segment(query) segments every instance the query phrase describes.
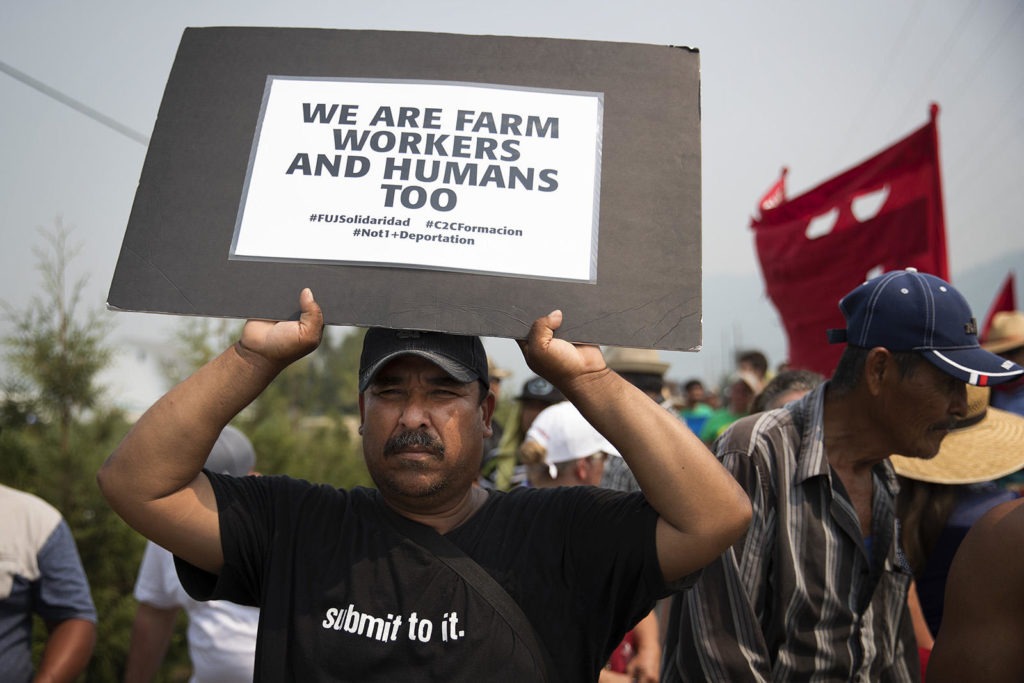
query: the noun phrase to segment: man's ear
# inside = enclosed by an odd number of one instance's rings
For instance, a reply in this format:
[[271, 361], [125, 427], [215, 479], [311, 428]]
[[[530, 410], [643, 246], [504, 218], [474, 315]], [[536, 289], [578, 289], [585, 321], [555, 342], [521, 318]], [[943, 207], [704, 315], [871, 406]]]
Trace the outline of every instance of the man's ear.
[[864, 364], [864, 378], [865, 386], [872, 396], [876, 396], [880, 393], [886, 380], [892, 378], [892, 373], [896, 371], [894, 359], [891, 352], [883, 347], [875, 347], [870, 350]]
[[481, 405], [483, 425], [483, 434], [485, 438], [492, 436], [493, 434], [492, 420], [496, 404], [496, 398], [493, 392], [488, 391]]
[[588, 482], [590, 477], [590, 470], [592, 465], [589, 458], [580, 458], [575, 461], [573, 469], [578, 481], [583, 482]]
[[364, 395], [361, 391], [358, 396], [358, 405], [360, 421], [359, 428], [359, 433], [362, 434], [364, 421], [365, 421]]

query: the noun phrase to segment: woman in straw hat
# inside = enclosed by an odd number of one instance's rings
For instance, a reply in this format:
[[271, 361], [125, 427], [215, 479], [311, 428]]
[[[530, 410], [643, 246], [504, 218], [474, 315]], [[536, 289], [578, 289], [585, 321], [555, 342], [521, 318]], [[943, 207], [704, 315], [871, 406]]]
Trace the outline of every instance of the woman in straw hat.
[[[1024, 360], [1024, 311], [1000, 311], [993, 316], [992, 325], [985, 342], [983, 348], [1019, 364]], [[995, 407], [1013, 412], [1019, 415], [1024, 415], [1024, 378], [1001, 385], [992, 392], [991, 403]]]
[[[1019, 364], [1024, 358], [1024, 311], [1000, 311], [993, 316], [991, 328], [982, 347], [990, 351]], [[1024, 416], [1024, 377], [1016, 381], [995, 386], [990, 397], [990, 404], [994, 407]], [[1005, 487], [1015, 491], [1018, 495], [1024, 495], [1024, 472], [1019, 471], [1001, 479], [998, 483]]]
[[915, 577], [921, 608], [930, 633], [937, 633], [942, 618], [945, 583], [954, 554], [971, 526], [987, 511], [998, 504], [1015, 498], [1014, 494], [996, 485], [994, 480], [1024, 468], [1024, 418], [989, 406], [989, 388], [968, 385], [967, 390], [968, 407], [966, 415], [943, 441], [938, 454], [932, 459], [909, 458], [895, 455], [890, 459], [901, 481], [898, 507], [904, 550]]

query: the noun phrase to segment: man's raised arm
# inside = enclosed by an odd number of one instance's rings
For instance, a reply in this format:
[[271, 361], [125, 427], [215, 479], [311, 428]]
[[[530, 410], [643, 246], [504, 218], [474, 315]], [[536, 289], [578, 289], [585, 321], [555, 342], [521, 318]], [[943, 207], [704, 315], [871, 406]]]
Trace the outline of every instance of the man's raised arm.
[[520, 342], [528, 365], [559, 388], [591, 423], [617, 448], [628, 464], [648, 501], [660, 515], [657, 532], [657, 546], [662, 572], [666, 581], [674, 581], [708, 564], [743, 535], [751, 518], [750, 502], [744, 490], [684, 423], [607, 367], [598, 347], [572, 344], [553, 337], [562, 320], [562, 312], [556, 311], [534, 322], [527, 342]]
[[218, 436], [227, 423], [255, 398], [284, 367], [317, 348], [322, 336], [323, 315], [310, 290], [304, 288], [299, 299], [301, 316], [296, 322], [247, 321], [240, 340], [162, 397], [141, 417], [100, 469], [97, 479], [102, 492], [114, 510], [135, 530], [196, 566], [217, 573], [223, 564], [216, 502], [208, 479], [200, 472]]

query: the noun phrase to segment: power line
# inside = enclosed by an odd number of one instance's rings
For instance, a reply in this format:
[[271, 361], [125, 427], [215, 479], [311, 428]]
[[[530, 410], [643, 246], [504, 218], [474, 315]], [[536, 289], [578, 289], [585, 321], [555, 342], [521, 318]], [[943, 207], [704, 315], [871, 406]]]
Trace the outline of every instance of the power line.
[[913, 95], [908, 99], [908, 103], [901, 114], [892, 120], [894, 127], [890, 133], [890, 137], [894, 137], [898, 133], [899, 128], [909, 115], [914, 107], [920, 106], [924, 90], [930, 87], [940, 67], [949, 59], [952, 52], [952, 47], [967, 33], [963, 29], [970, 21], [981, 4], [981, 0], [975, 0], [951, 26], [950, 31], [942, 47], [938, 50], [936, 58], [932, 62], [926, 77], [920, 80], [920, 85]]
[[882, 87], [887, 81], [889, 76], [893, 71], [892, 65], [896, 64], [896, 58], [902, 48], [908, 44], [907, 36], [910, 30], [911, 26], [915, 25], [925, 0], [917, 0], [906, 17], [892, 44], [886, 57], [881, 63], [882, 68], [873, 86], [866, 96], [862, 98], [862, 104], [858, 113], [854, 118], [846, 135], [841, 138], [843, 148], [837, 158], [844, 158], [846, 146], [854, 139], [854, 135], [865, 119], [867, 110], [876, 106], [875, 99]]
[[[955, 174], [965, 175], [972, 179], [976, 174], [968, 171], [984, 163], [988, 163], [991, 157], [990, 148], [998, 144], [1001, 148], [992, 152], [997, 154], [1006, 150], [1004, 130], [1007, 123], [1013, 124], [1015, 132], [1020, 130], [1019, 124], [1010, 120], [1013, 103], [1024, 89], [1024, 78], [1021, 78], [1016, 87], [1008, 90], [1003, 103], [995, 109], [999, 113], [997, 117], [976, 128], [977, 132], [972, 142], [966, 146], [954, 163], [948, 164]], [[1011, 14], [1001, 22], [1002, 30], [992, 37], [966, 74], [958, 88], [953, 91], [961, 95], [967, 91], [971, 82], [977, 82], [975, 76], [990, 57], [997, 46], [1003, 43], [1007, 32], [1018, 22], [1024, 9], [1024, 1], [1018, 1]]]
[[967, 69], [960, 83], [952, 92], [961, 93], [965, 92], [971, 82], [976, 82], [975, 74], [980, 71], [983, 65], [988, 59], [996, 47], [1002, 43], [1009, 31], [1013, 29], [1015, 24], [1024, 8], [1024, 2], [1018, 0], [1011, 14], [1001, 22], [1001, 30], [990, 38], [984, 50], [980, 51], [969, 69]]
[[41, 93], [83, 114], [99, 123], [144, 146], [148, 146], [150, 138], [144, 135], [73, 98], [41, 82], [0, 60], [0, 70]]
[[964, 145], [961, 152], [955, 159], [951, 159], [946, 165], [950, 170], [948, 177], [952, 183], [968, 185], [977, 179], [979, 167], [990, 164], [993, 157], [1008, 151], [1007, 139], [1018, 134], [1014, 132], [1007, 134], [1004, 130], [1008, 124], [1013, 126], [1013, 131], [1021, 130], [1020, 122], [1010, 120], [1011, 103], [1017, 99], [1024, 90], [1024, 77], [1022, 77], [1015, 88], [1009, 90], [1004, 102], [997, 110], [1002, 115], [995, 119], [987, 121], [978, 127], [979, 132], [969, 144]]

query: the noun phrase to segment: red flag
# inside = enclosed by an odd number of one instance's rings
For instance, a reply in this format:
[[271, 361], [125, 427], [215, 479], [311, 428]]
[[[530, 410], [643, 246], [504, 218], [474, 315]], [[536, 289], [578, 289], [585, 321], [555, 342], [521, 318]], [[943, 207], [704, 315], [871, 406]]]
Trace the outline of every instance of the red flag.
[[827, 343], [826, 329], [846, 326], [837, 304], [840, 298], [873, 274], [912, 266], [948, 280], [948, 271], [937, 134], [937, 105], [932, 104], [929, 123], [869, 159], [797, 197], [765, 211], [751, 222], [767, 292], [779, 313], [788, 336], [789, 362], [795, 367], [812, 369], [829, 377], [844, 347]]
[[993, 302], [990, 308], [984, 323], [980, 337], [983, 342], [987, 340], [995, 314], [999, 312], [1017, 310], [1015, 299], [1015, 292], [1014, 273], [1011, 271], [1007, 276], [1002, 287]]
[[786, 191], [785, 182], [788, 171], [788, 167], [783, 167], [781, 171], [779, 180], [773, 184], [761, 199], [759, 203], [759, 208], [762, 213], [775, 208], [786, 201]]

